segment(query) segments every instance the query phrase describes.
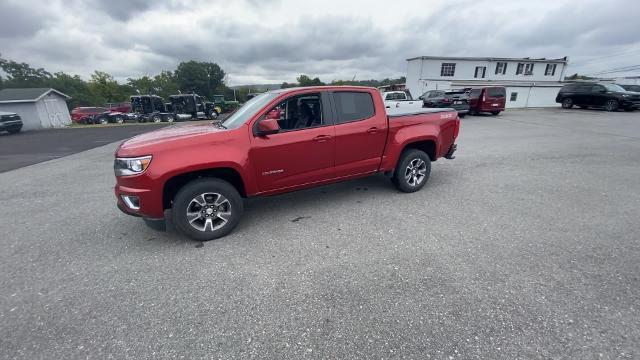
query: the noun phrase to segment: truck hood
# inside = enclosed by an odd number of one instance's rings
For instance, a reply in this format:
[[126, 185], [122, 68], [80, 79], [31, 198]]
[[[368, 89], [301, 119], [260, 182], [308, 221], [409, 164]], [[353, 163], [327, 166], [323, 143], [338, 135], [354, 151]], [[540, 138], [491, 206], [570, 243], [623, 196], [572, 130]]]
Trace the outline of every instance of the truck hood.
[[205, 135], [224, 132], [229, 130], [217, 127], [207, 122], [201, 124], [169, 126], [164, 128], [139, 135], [124, 141], [120, 146], [116, 152], [118, 156], [136, 156], [148, 154], [152, 154], [157, 147], [161, 144], [164, 146], [177, 141], [181, 141], [187, 139], [191, 139]]

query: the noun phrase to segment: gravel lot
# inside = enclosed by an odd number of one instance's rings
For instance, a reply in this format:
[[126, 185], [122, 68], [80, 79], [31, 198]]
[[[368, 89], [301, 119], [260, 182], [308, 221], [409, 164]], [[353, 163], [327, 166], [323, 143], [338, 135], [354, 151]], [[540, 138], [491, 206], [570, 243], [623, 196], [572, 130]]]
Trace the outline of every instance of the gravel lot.
[[245, 219], [231, 236], [208, 243], [191, 242], [171, 230], [165, 233], [147, 229], [140, 220], [122, 214], [114, 207], [112, 164], [113, 144], [0, 174], [0, 247], [0, 357], [5, 358], [236, 358], [430, 358], [545, 359], [640, 358], [640, 113], [552, 109], [508, 112], [500, 115], [464, 118], [457, 160], [435, 162], [429, 184], [418, 194], [402, 194], [395, 191], [386, 178], [379, 176], [274, 197], [248, 200]]

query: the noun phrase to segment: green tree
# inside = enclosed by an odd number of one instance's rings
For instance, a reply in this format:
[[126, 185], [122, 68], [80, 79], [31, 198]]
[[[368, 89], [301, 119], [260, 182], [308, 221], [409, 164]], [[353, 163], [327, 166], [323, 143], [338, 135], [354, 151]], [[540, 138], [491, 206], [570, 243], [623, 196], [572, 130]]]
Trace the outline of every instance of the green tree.
[[86, 82], [77, 75], [70, 75], [63, 72], [58, 72], [52, 75], [54, 76], [49, 81], [47, 86], [60, 91], [72, 97], [67, 103], [68, 107], [71, 109], [76, 106], [89, 105], [99, 105], [90, 92]]
[[88, 83], [88, 90], [94, 98], [99, 104], [123, 101], [126, 97], [125, 92], [126, 90], [121, 88], [117, 82], [110, 74], [96, 70], [91, 76], [91, 78]]
[[46, 86], [46, 82], [53, 76], [51, 74], [42, 68], [32, 68], [26, 63], [20, 63], [10, 60], [5, 59], [0, 57], [0, 67], [6, 74], [7, 78], [3, 82], [5, 87], [41, 87]]
[[127, 85], [131, 87], [134, 92], [141, 94], [154, 94], [156, 93], [154, 84], [154, 80], [148, 76], [144, 76], [138, 79], [128, 78], [127, 81]]
[[308, 76], [304, 74], [302, 74], [296, 79], [297, 81], [299, 86], [315, 86], [326, 85], [317, 77], [316, 77], [312, 79]]
[[179, 87], [174, 76], [173, 72], [169, 71], [162, 71], [161, 73], [153, 77], [154, 87], [157, 95], [161, 96], [166, 99], [170, 96], [178, 93]]
[[223, 70], [216, 63], [208, 62], [200, 62], [191, 60], [187, 62], [181, 62], [178, 66], [174, 73], [176, 81], [180, 90], [184, 92], [194, 91], [199, 94], [210, 98], [214, 94], [214, 90], [219, 88], [223, 85], [223, 81], [225, 74]]

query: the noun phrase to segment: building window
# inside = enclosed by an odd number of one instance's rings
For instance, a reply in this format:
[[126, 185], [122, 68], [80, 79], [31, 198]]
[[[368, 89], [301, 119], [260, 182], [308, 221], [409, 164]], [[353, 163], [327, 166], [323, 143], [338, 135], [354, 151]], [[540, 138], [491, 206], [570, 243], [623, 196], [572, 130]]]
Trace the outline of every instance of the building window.
[[442, 63], [441, 68], [441, 76], [454, 76], [455, 72], [456, 63]]
[[485, 78], [486, 71], [486, 67], [482, 66], [477, 66], [475, 69], [474, 79], [475, 78]]
[[524, 75], [532, 75], [533, 73], [534, 64], [532, 63], [518, 63], [516, 73], [516, 75], [523, 74], [524, 72]]
[[526, 63], [525, 66], [524, 75], [533, 75], [533, 71], [534, 65], [533, 63]]
[[497, 62], [496, 65], [495, 74], [502, 74], [502, 75], [506, 74], [507, 64], [506, 62]]
[[547, 64], [546, 67], [545, 72], [545, 76], [554, 76], [556, 70], [557, 64]]
[[517, 97], [518, 93], [516, 92], [511, 92], [510, 97], [510, 101], [517, 101]]

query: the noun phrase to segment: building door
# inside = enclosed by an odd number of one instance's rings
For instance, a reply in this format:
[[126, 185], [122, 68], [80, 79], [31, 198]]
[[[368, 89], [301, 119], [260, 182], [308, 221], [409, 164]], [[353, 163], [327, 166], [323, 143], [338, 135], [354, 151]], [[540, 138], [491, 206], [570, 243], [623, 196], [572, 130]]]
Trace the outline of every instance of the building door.
[[43, 124], [44, 127], [59, 127], [61, 124], [60, 115], [59, 110], [57, 106], [57, 99], [45, 99], [44, 101], [49, 123], [47, 124]]

